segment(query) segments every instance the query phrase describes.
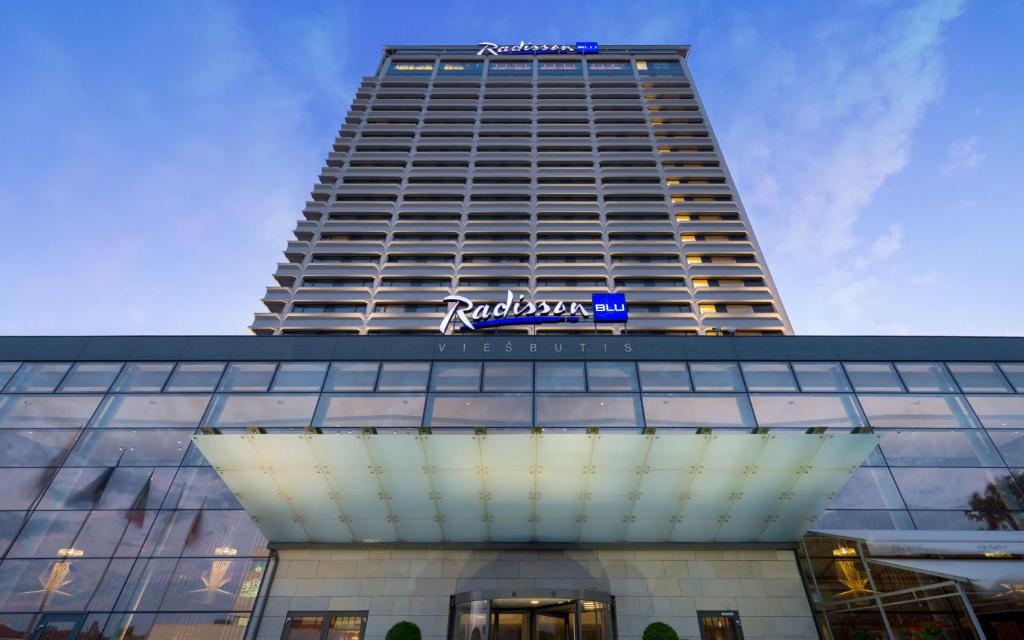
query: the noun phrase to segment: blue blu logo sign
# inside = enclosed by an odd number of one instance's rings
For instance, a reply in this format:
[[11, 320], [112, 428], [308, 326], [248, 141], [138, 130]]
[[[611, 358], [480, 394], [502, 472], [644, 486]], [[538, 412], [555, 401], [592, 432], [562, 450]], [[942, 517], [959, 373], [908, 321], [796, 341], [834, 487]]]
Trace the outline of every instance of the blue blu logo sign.
[[595, 322], [627, 322], [628, 318], [628, 313], [625, 294], [609, 294], [592, 294], [592, 303]]
[[588, 54], [592, 53], [595, 54], [599, 52], [598, 42], [576, 42], [576, 52], [579, 54]]

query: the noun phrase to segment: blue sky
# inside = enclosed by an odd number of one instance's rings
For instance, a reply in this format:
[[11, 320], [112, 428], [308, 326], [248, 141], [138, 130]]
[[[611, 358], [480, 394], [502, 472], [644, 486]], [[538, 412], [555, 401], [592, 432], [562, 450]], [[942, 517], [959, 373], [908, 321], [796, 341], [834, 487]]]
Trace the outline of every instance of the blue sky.
[[1024, 2], [1016, 0], [705, 2], [456, 2], [341, 2], [5, 3], [0, 18], [0, 264], [6, 277], [0, 291], [0, 334], [132, 334], [245, 333], [362, 76], [375, 68], [382, 44], [597, 40], [604, 43], [691, 43], [691, 69], [797, 333], [1024, 335], [1022, 221], [1018, 190], [1024, 175]]

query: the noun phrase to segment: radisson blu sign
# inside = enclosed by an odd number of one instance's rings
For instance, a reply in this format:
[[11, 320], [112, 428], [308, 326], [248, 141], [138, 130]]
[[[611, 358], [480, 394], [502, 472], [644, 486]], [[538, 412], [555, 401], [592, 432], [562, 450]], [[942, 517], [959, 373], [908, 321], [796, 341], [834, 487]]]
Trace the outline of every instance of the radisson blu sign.
[[578, 42], [574, 45], [562, 44], [535, 44], [531, 42], [521, 41], [518, 45], [500, 45], [496, 43], [486, 42], [478, 43], [479, 48], [477, 56], [524, 55], [561, 54], [594, 54], [599, 52], [598, 42]]
[[508, 291], [504, 302], [479, 304], [464, 296], [456, 295], [447, 296], [444, 301], [451, 304], [439, 327], [441, 333], [446, 334], [456, 320], [459, 324], [458, 329], [474, 331], [483, 328], [512, 325], [571, 322], [577, 323], [592, 317], [594, 322], [607, 322], [626, 323], [628, 316], [625, 294], [592, 294], [592, 309], [580, 302], [550, 301], [531, 301], [521, 294], [516, 298], [512, 291]]

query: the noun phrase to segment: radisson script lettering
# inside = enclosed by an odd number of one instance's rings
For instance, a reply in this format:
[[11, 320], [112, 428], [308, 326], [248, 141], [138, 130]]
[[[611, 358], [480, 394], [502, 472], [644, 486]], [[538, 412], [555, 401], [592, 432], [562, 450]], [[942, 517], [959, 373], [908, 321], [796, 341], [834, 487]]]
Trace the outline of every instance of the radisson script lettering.
[[479, 48], [477, 56], [516, 55], [563, 54], [574, 54], [597, 53], [599, 48], [596, 42], [578, 42], [574, 45], [562, 44], [536, 44], [521, 40], [518, 45], [501, 45], [490, 42], [482, 42], [478, 43]]
[[542, 301], [528, 301], [522, 293], [517, 299], [512, 291], [508, 291], [504, 302], [489, 304], [478, 304], [466, 297], [458, 295], [447, 296], [443, 301], [452, 303], [439, 327], [441, 334], [446, 334], [453, 321], [457, 319], [461, 325], [460, 330], [474, 330], [487, 327], [517, 324], [533, 324], [563, 322], [578, 322], [591, 316], [591, 312], [582, 303], [559, 301], [554, 302]]

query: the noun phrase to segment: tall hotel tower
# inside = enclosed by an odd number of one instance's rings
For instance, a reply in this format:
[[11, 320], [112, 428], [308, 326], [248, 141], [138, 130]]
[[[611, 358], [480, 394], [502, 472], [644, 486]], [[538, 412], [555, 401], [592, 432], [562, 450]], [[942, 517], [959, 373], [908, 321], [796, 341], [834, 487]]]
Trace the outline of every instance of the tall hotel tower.
[[502, 46], [483, 43], [478, 46], [387, 46], [375, 75], [364, 78], [276, 273], [264, 300], [268, 312], [257, 314], [251, 328], [255, 334], [324, 334], [437, 333], [454, 294], [483, 304], [515, 299], [589, 303], [592, 293], [624, 293], [629, 303], [629, 326], [556, 323], [501, 327], [503, 332], [550, 334], [585, 332], [682, 335], [732, 333], [739, 335], [788, 334], [791, 327], [689, 73], [686, 46], [607, 46], [579, 45]]

